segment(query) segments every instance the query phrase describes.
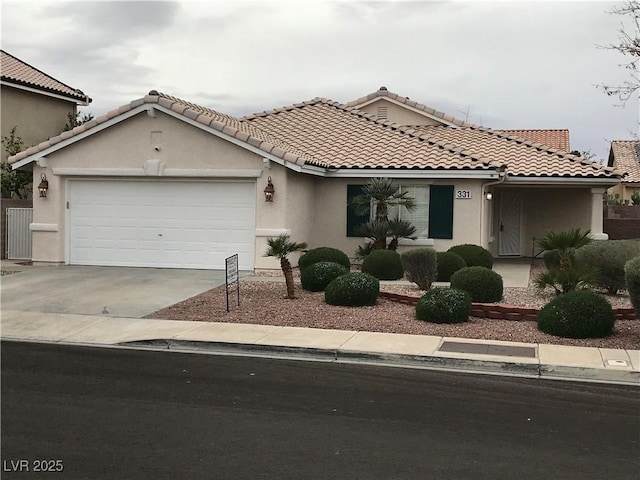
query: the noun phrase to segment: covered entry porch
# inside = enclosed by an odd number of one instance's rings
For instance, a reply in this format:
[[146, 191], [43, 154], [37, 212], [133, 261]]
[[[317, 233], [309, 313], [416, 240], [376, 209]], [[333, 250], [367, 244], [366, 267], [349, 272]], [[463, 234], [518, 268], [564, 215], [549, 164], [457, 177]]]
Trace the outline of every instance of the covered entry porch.
[[566, 230], [572, 228], [590, 229], [594, 239], [603, 240], [609, 238], [603, 231], [603, 195], [606, 187], [577, 187], [564, 185], [552, 186], [502, 186], [492, 189], [491, 199], [486, 201], [486, 218], [487, 226], [484, 246], [496, 257], [532, 257], [538, 252], [534, 247], [534, 240], [543, 236], [551, 230]]

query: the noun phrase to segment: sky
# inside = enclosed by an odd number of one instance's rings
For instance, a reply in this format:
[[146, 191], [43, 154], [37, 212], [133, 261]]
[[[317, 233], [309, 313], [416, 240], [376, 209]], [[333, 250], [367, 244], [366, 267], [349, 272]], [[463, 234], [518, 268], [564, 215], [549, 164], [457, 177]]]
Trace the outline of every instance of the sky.
[[238, 117], [323, 96], [344, 104], [386, 86], [388, 90], [467, 121], [497, 129], [570, 129], [571, 150], [587, 151], [606, 162], [610, 140], [631, 139], [638, 135], [640, 107], [636, 96], [621, 106], [621, 100], [605, 95], [596, 85], [616, 85], [631, 78], [622, 65], [629, 60], [616, 51], [600, 47], [616, 43], [625, 18], [607, 12], [623, 2], [376, 1], [245, 1], [87, 2], [1, 1], [1, 49], [90, 96], [94, 102], [80, 110], [97, 116], [139, 98], [153, 89]]

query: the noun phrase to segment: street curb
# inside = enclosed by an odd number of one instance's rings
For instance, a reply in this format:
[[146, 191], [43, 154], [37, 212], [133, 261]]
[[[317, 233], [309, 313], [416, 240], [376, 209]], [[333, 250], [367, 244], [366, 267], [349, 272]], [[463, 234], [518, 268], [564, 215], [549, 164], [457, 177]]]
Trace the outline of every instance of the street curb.
[[513, 361], [501, 361], [437, 356], [417, 355], [393, 353], [381, 353], [319, 348], [203, 341], [161, 339], [149, 340], [122, 342], [116, 345], [130, 348], [134, 347], [189, 352], [206, 352], [218, 354], [267, 356], [279, 358], [320, 361], [338, 363], [359, 363], [406, 368], [417, 368], [497, 375], [504, 375], [555, 380], [608, 383], [640, 387], [640, 372], [635, 371], [550, 365]]

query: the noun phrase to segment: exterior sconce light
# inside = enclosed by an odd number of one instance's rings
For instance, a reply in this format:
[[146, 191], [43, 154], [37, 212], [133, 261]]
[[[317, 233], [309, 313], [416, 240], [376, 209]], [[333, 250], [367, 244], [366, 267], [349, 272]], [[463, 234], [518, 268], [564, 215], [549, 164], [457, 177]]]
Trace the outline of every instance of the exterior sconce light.
[[271, 177], [269, 175], [268, 179], [268, 183], [264, 190], [265, 197], [265, 201], [268, 202], [273, 202], [273, 196], [275, 192], [274, 185], [273, 185]]
[[40, 197], [45, 198], [47, 197], [47, 193], [48, 189], [49, 188], [48, 181], [45, 174], [43, 172], [41, 175], [41, 181], [39, 185], [38, 184], [39, 195]]
[[492, 194], [491, 192], [487, 192], [485, 195], [486, 200], [492, 200]]

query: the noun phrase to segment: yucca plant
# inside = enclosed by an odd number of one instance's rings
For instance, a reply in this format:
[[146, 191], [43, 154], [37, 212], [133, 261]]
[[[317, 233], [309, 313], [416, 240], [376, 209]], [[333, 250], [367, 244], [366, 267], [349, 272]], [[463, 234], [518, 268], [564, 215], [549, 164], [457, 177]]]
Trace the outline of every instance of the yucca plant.
[[307, 244], [293, 242], [288, 234], [281, 234], [280, 236], [267, 239], [268, 248], [264, 256], [273, 256], [280, 259], [281, 268], [285, 278], [287, 293], [286, 298], [291, 299], [295, 298], [295, 293], [293, 276], [291, 263], [286, 256], [290, 254], [307, 248]]

